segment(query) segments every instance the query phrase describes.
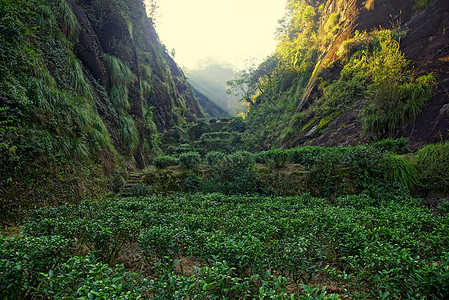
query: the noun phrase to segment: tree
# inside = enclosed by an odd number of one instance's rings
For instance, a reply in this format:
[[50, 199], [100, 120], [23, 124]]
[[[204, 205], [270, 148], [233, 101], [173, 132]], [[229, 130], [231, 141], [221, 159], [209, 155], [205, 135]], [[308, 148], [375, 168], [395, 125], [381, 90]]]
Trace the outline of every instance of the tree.
[[226, 90], [227, 94], [236, 96], [245, 101], [252, 104], [252, 98], [256, 93], [258, 89], [257, 84], [257, 80], [254, 80], [254, 68], [250, 68], [245, 70], [237, 72], [235, 78], [235, 79], [227, 81], [226, 84], [229, 88]]
[[275, 71], [279, 64], [279, 60], [277, 56], [275, 55], [271, 55], [255, 69], [253, 73], [252, 80], [256, 83], [259, 90], [260, 90], [262, 94], [266, 88], [271, 86], [271, 80]]

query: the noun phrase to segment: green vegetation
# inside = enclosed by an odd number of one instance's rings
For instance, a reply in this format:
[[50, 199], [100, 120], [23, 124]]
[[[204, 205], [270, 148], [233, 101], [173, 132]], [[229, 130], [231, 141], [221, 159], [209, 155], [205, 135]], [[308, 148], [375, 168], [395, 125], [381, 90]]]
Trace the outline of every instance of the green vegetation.
[[[75, 35], [79, 27], [71, 9], [65, 1], [49, 2], [35, 0], [31, 1], [3, 1], [0, 7], [0, 80], [2, 124], [2, 140], [0, 176], [2, 184], [2, 198], [0, 202], [0, 209], [7, 219], [11, 216], [24, 214], [22, 210], [35, 205], [26, 195], [39, 195], [41, 203], [59, 203], [76, 201], [82, 188], [88, 194], [96, 195], [100, 186], [105, 186], [100, 170], [102, 162], [97, 159], [99, 153], [112, 150], [112, 142], [103, 120], [99, 117], [93, 104], [92, 92], [80, 63], [75, 57], [70, 38]], [[59, 25], [59, 17], [51, 12], [61, 10], [64, 17], [63, 32]], [[99, 179], [96, 183], [83, 183], [81, 179], [84, 175]], [[59, 190], [63, 191], [56, 197], [52, 193]], [[72, 70], [67, 76], [62, 74], [67, 70]], [[15, 198], [8, 198], [12, 193]]]
[[193, 169], [198, 168], [201, 159], [201, 155], [197, 152], [193, 151], [189, 151], [191, 152], [188, 152], [180, 154], [179, 159], [180, 163], [186, 168], [189, 169]]
[[442, 193], [449, 193], [449, 184], [447, 175], [449, 171], [449, 142], [442, 143], [427, 145], [418, 151], [414, 159], [416, 165], [419, 169], [420, 187], [428, 192], [433, 191], [438, 191]]
[[417, 0], [414, 6], [414, 9], [417, 11], [421, 11], [426, 9], [434, 0]]
[[173, 166], [178, 165], [179, 161], [180, 160], [176, 158], [171, 156], [158, 156], [154, 159], [153, 163], [157, 168], [161, 169], [165, 168], [169, 166]]
[[[419, 115], [434, 91], [434, 75], [416, 76], [410, 63], [399, 50], [401, 32], [393, 30], [359, 33], [341, 45], [333, 65], [322, 58], [345, 21], [340, 0], [331, 9], [327, 1], [287, 0], [287, 13], [276, 34], [279, 42], [276, 52], [257, 67], [242, 71], [229, 84], [230, 92], [240, 95], [251, 107], [247, 116], [203, 119], [186, 79], [168, 54], [145, 15], [142, 1], [85, 1], [74, 7], [65, 0], [4, 0], [0, 5], [0, 211], [3, 224], [22, 219], [22, 231], [13, 237], [0, 236], [0, 299], [297, 299], [447, 299], [449, 294], [449, 203], [448, 199], [449, 142], [428, 145], [412, 154], [406, 138], [392, 139], [398, 131]], [[372, 137], [369, 144], [341, 147], [306, 146], [289, 148], [347, 124], [335, 122], [349, 110], [361, 134]], [[419, 1], [416, 10], [428, 5], [429, 1]]]
[[[348, 195], [366, 194], [375, 199], [391, 198], [397, 195], [416, 195], [426, 191], [446, 193], [446, 168], [445, 145], [430, 145], [419, 151], [416, 155], [410, 154], [406, 147], [407, 139], [386, 139], [367, 146], [343, 147], [300, 147], [286, 150], [278, 149], [253, 153], [241, 150], [229, 153], [211, 151], [202, 156], [189, 148], [179, 154], [160, 156], [154, 159], [154, 164], [160, 171], [147, 170], [146, 183], [152, 186], [155, 192], [219, 192], [225, 194], [273, 194], [287, 196], [305, 193], [333, 198]], [[167, 187], [167, 180], [176, 183], [171, 189]], [[163, 170], [169, 166], [180, 166], [174, 169]]]
[[[380, 139], [391, 137], [418, 116], [434, 93], [435, 77], [431, 74], [416, 76], [413, 72], [413, 67], [399, 49], [400, 39], [403, 34], [399, 29], [392, 29], [359, 33], [357, 30], [353, 37], [341, 43], [339, 50], [329, 53], [329, 46], [339, 31], [343, 7], [338, 3], [331, 8], [326, 1], [314, 1], [289, 0], [287, 4], [287, 13], [280, 23], [277, 34], [278, 45], [275, 53], [259, 66], [250, 68], [237, 74], [235, 79], [228, 82], [229, 89], [251, 105], [247, 117], [249, 134], [245, 141], [258, 151], [281, 147], [300, 137], [303, 142], [319, 136], [324, 133], [331, 122], [350, 110], [354, 110], [360, 138], [367, 135]], [[331, 59], [335, 62], [323, 61], [322, 56], [334, 56], [338, 57]]]
[[392, 31], [385, 30], [375, 33], [370, 39], [366, 34], [362, 35], [356, 34], [355, 38], [344, 47], [357, 47], [356, 53], [352, 55], [341, 71], [340, 78], [330, 84], [322, 83], [323, 96], [312, 108], [324, 115], [344, 109], [361, 101], [367, 100], [360, 115], [363, 128], [366, 132], [373, 132], [381, 139], [392, 135], [399, 129], [419, 115], [427, 101], [433, 94], [432, 84], [436, 81], [432, 75], [425, 75], [415, 79], [412, 75], [412, 68], [399, 49], [399, 42], [395, 40]]
[[362, 113], [363, 126], [365, 130], [377, 132], [382, 137], [393, 134], [398, 128], [417, 117], [422, 110], [426, 102], [433, 94], [432, 86], [435, 80], [431, 74], [423, 76], [415, 79], [411, 77], [411, 70], [407, 61], [399, 49], [399, 43], [393, 40], [391, 32], [384, 32], [380, 31], [376, 36], [381, 49], [370, 58], [361, 57], [360, 62], [364, 61], [364, 66], [358, 70], [368, 74], [370, 81], [365, 93], [368, 101]]
[[[303, 299], [315, 294], [314, 299], [321, 299], [398, 297], [444, 299], [448, 293], [449, 260], [446, 253], [449, 241], [447, 214], [436, 215], [419, 205], [417, 201], [406, 197], [396, 197], [379, 201], [365, 195], [340, 197], [334, 200], [312, 197], [306, 194], [298, 197], [225, 196], [217, 193], [205, 195], [199, 194], [116, 199], [105, 201], [85, 201], [78, 205], [45, 208], [35, 211], [24, 229], [24, 236], [0, 239], [1, 296], [61, 297], [65, 296], [136, 299], [150, 295], [155, 299], [184, 299], [197, 297], [250, 299], [254, 298]], [[126, 257], [142, 257], [138, 260], [131, 260]], [[334, 294], [326, 291], [331, 286]], [[314, 282], [323, 282], [319, 288]], [[83, 257], [85, 250], [90, 253]]]
[[111, 55], [105, 54], [105, 57], [109, 64], [111, 71], [111, 80], [113, 85], [119, 85], [126, 86], [130, 84], [135, 78], [135, 76], [132, 72], [127, 65], [126, 65], [119, 59]]
[[[129, 162], [143, 168], [160, 150], [159, 133], [173, 126], [172, 109], [177, 112], [176, 122], [194, 121], [201, 111], [185, 104], [187, 100], [194, 105], [196, 101], [187, 86], [186, 79], [166, 54], [144, 12], [143, 2], [137, 1], [126, 2], [114, 0], [91, 1], [82, 5], [78, 2], [37, 0], [25, 1], [13, 1], [7, 0], [0, 3], [0, 138], [0, 179], [1, 185], [0, 212], [5, 215], [5, 222], [15, 218], [21, 218], [28, 208], [51, 204], [73, 203], [86, 196], [95, 197], [109, 193], [108, 187], [114, 187], [113, 173], [126, 173]], [[104, 32], [105, 27], [112, 28], [111, 32]]]

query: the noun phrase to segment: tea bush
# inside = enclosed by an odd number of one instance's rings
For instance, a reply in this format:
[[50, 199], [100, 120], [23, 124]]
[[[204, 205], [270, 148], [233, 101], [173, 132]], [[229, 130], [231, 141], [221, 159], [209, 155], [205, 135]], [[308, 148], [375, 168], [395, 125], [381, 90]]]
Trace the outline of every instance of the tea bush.
[[138, 273], [130, 272], [121, 265], [114, 268], [100, 262], [91, 256], [83, 257], [74, 256], [53, 270], [42, 274], [42, 278], [36, 292], [37, 295], [53, 298], [76, 299], [140, 299], [147, 298], [151, 287], [150, 283]]
[[258, 186], [256, 174], [253, 168], [255, 164], [255, 159], [252, 153], [245, 151], [239, 151], [226, 155], [220, 154], [220, 152], [212, 152], [206, 156], [212, 170], [212, 173], [209, 179], [205, 181], [203, 187], [206, 192], [220, 192], [228, 194], [247, 194], [256, 193]]
[[[95, 202], [85, 201], [78, 205], [52, 207], [36, 210], [24, 230], [24, 237], [0, 240], [0, 272], [3, 296], [24, 295], [55, 297], [90, 297], [134, 299], [152, 297], [160, 299], [186, 298], [191, 297], [249, 299], [268, 296], [283, 299], [305, 299], [305, 294], [323, 299], [339, 299], [334, 295], [328, 294], [323, 286], [312, 286], [312, 280], [324, 278], [349, 298], [366, 297], [377, 298], [383, 295], [406, 298], [421, 298], [431, 296], [437, 299], [445, 299], [449, 294], [449, 253], [448, 215], [444, 213], [436, 214], [420, 204], [419, 200], [397, 195], [388, 198], [374, 199], [367, 194], [344, 196], [335, 199], [317, 198], [307, 194], [295, 197], [225, 195], [218, 193], [206, 194], [177, 194], [161, 196], [118, 198]], [[133, 249], [145, 262], [146, 276], [120, 266], [113, 267], [118, 257], [124, 254], [123, 249]], [[201, 262], [194, 267], [194, 274], [186, 270], [185, 259]], [[240, 153], [236, 162], [245, 157], [245, 153]], [[363, 152], [351, 154], [359, 158]]]
[[41, 281], [41, 273], [49, 273], [70, 258], [71, 254], [75, 253], [75, 244], [73, 239], [66, 239], [56, 235], [50, 236], [35, 237], [31, 236], [22, 238], [19, 237], [11, 239], [0, 237], [0, 297], [3, 299], [15, 299], [24, 298], [35, 290]]
[[142, 197], [149, 196], [155, 193], [157, 191], [156, 190], [152, 185], [146, 184], [138, 184], [134, 185], [130, 188], [123, 192], [127, 195], [125, 196], [138, 197]]
[[377, 148], [382, 151], [388, 151], [395, 154], [403, 154], [410, 153], [410, 150], [407, 145], [408, 143], [408, 139], [404, 138], [395, 139], [391, 138], [390, 138], [378, 141], [371, 144], [372, 147]]
[[198, 168], [201, 161], [201, 156], [198, 152], [190, 151], [192, 152], [182, 153], [179, 157], [179, 161], [185, 168], [189, 169], [193, 169]]
[[179, 159], [176, 158], [172, 156], [159, 156], [154, 159], [153, 164], [159, 169], [163, 169], [169, 166], [174, 166], [179, 164]]
[[267, 151], [266, 151], [255, 154], [255, 159], [257, 163], [261, 163], [269, 166], [273, 168], [280, 168], [284, 166], [288, 162], [289, 156], [289, 152], [281, 149], [275, 149]]

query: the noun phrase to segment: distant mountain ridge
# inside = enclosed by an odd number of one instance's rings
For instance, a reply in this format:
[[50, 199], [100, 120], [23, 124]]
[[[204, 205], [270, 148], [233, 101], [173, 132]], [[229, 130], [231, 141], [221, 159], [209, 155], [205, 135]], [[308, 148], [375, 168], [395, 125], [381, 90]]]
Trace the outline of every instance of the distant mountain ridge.
[[228, 66], [220, 63], [212, 62], [196, 70], [188, 70], [186, 73], [189, 81], [194, 88], [203, 94], [220, 108], [226, 111], [231, 115], [237, 115], [238, 113], [246, 111], [246, 109], [240, 101], [235, 97], [226, 93], [226, 82], [234, 78], [235, 74], [231, 66]]

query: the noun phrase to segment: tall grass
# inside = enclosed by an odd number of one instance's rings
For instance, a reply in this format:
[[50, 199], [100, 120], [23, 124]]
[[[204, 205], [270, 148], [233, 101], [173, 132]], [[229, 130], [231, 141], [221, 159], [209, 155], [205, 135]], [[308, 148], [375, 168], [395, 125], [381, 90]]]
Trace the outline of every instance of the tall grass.
[[419, 173], [419, 177], [422, 189], [430, 191], [432, 190], [444, 193], [449, 193], [449, 142], [440, 143], [428, 145], [418, 151], [414, 159], [414, 163]]
[[146, 98], [150, 96], [151, 95], [151, 91], [152, 89], [150, 84], [145, 80], [141, 80], [140, 85], [141, 83], [141, 92], [143, 97]]
[[367, 100], [367, 104], [364, 108], [362, 115], [363, 127], [365, 131], [375, 132], [381, 136], [391, 135], [399, 128], [418, 116], [424, 107], [426, 102], [433, 94], [433, 90], [432, 86], [435, 79], [431, 74], [415, 79], [412, 76], [412, 68], [409, 62], [399, 48], [399, 42], [394, 39], [392, 31], [385, 30], [377, 33], [373, 41], [374, 46], [378, 45], [378, 49], [374, 51], [371, 55], [367, 56], [367, 73], [369, 80], [365, 94]]
[[110, 98], [112, 103], [117, 110], [129, 110], [130, 106], [129, 99], [129, 92], [128, 88], [117, 84], [112, 87], [110, 94]]
[[50, 88], [41, 80], [35, 77], [28, 78], [27, 87], [27, 95], [35, 107], [41, 110], [46, 112], [53, 113], [55, 108], [48, 102], [48, 96], [51, 92]]
[[91, 154], [95, 154], [96, 152], [101, 150], [102, 148], [109, 149], [112, 147], [111, 143], [110, 136], [106, 128], [102, 119], [85, 100], [84, 98], [77, 98], [77, 102], [73, 104], [76, 108], [76, 112], [74, 114], [74, 121], [79, 125], [81, 133], [83, 132], [88, 141], [87, 145], [89, 145], [88, 150]]
[[66, 0], [57, 0], [57, 6], [59, 10], [60, 15], [61, 13], [62, 21], [63, 31], [66, 36], [70, 38], [77, 35], [81, 27], [78, 21], [76, 16], [73, 11], [71, 7], [67, 2]]
[[420, 77], [416, 80], [390, 86], [386, 84], [378, 83], [369, 87], [368, 92], [369, 105], [364, 108], [362, 115], [363, 127], [365, 131], [376, 132], [381, 136], [391, 135], [399, 128], [405, 125], [410, 121], [414, 119], [421, 113], [427, 102], [433, 95], [433, 83], [435, 80], [434, 75], [430, 74]]
[[132, 72], [128, 66], [119, 59], [118, 58], [108, 54], [105, 54], [105, 57], [110, 67], [111, 75], [111, 80], [113, 85], [117, 85], [128, 86], [131, 82], [135, 80], [135, 76]]
[[74, 90], [78, 95], [86, 98], [92, 100], [92, 92], [90, 86], [86, 81], [84, 75], [83, 70], [79, 62], [74, 58], [70, 58], [70, 68], [69, 77], [71, 85]]
[[406, 189], [411, 192], [416, 190], [418, 179], [418, 174], [416, 169], [411, 162], [402, 156], [392, 155], [387, 158], [386, 163], [388, 173], [386, 174], [388, 182], [392, 184], [398, 184]]
[[82, 161], [87, 160], [90, 154], [89, 148], [83, 138], [73, 138], [70, 140], [71, 144], [71, 150], [72, 158], [78, 161]]
[[139, 134], [136, 126], [134, 122], [131, 117], [127, 114], [123, 113], [119, 115], [120, 124], [121, 128], [121, 135], [125, 150], [127, 154], [131, 155], [138, 148], [139, 144]]

